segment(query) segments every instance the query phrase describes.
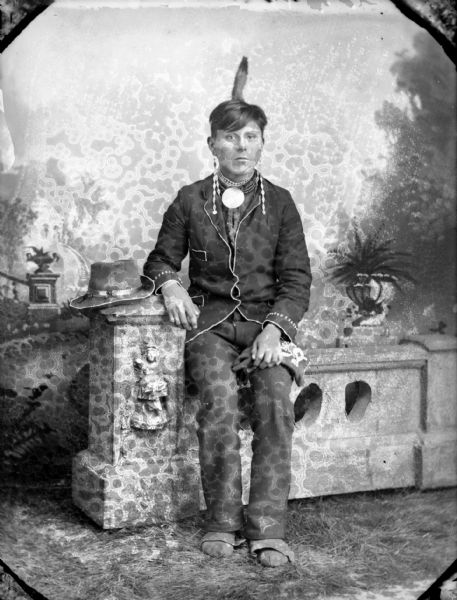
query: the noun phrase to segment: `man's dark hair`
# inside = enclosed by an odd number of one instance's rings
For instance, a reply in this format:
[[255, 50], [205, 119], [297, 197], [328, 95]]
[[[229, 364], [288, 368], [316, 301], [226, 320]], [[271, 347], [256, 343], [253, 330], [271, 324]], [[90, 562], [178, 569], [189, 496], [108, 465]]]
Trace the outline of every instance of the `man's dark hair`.
[[215, 137], [218, 130], [235, 131], [244, 127], [248, 122], [253, 121], [258, 125], [262, 133], [262, 137], [267, 122], [267, 118], [262, 108], [256, 105], [247, 103], [243, 100], [235, 99], [222, 102], [211, 112], [209, 119], [211, 127], [211, 136]]

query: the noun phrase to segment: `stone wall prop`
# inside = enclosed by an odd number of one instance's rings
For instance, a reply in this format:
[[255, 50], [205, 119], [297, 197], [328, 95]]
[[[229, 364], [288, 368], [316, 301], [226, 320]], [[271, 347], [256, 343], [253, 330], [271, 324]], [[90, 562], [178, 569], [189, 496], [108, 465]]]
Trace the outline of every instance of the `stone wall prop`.
[[406, 338], [402, 343], [414, 343], [427, 350], [428, 356], [427, 364], [426, 401], [423, 430], [421, 441], [421, 487], [426, 489], [453, 485], [457, 484], [457, 402], [456, 393], [457, 371], [457, 339], [450, 336], [441, 336], [419, 335]]

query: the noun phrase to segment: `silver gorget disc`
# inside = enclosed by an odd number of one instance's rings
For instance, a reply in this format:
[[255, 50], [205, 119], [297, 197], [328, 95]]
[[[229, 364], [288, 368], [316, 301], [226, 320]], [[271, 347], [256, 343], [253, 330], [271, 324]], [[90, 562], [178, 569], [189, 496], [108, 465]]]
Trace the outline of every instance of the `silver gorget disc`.
[[222, 202], [226, 207], [230, 209], [237, 208], [243, 204], [245, 197], [243, 192], [239, 188], [235, 188], [231, 187], [233, 188], [228, 188], [223, 192], [222, 197]]

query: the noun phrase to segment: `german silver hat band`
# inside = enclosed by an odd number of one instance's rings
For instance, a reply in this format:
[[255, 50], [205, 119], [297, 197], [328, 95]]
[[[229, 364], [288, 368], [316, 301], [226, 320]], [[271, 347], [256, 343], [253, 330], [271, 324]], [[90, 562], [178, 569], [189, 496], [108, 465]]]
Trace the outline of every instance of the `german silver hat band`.
[[123, 290], [95, 291], [88, 291], [85, 298], [104, 298], [111, 297], [118, 298], [128, 296], [137, 291], [139, 288], [128, 288]]

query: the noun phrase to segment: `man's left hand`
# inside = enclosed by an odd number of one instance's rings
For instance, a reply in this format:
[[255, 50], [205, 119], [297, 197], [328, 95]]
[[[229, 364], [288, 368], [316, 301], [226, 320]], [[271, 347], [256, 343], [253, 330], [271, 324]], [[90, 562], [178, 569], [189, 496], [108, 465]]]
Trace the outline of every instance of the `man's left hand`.
[[252, 346], [252, 354], [253, 366], [263, 368], [269, 367], [280, 364], [282, 359], [282, 354], [280, 342], [281, 340], [281, 330], [273, 324], [268, 323], [259, 335], [255, 339]]

